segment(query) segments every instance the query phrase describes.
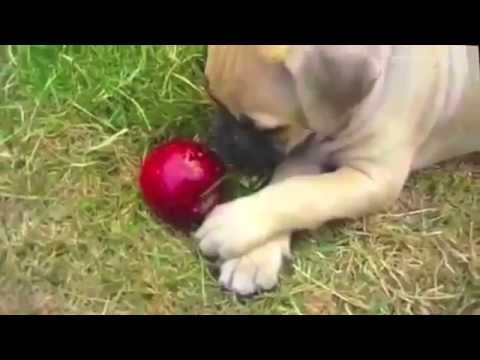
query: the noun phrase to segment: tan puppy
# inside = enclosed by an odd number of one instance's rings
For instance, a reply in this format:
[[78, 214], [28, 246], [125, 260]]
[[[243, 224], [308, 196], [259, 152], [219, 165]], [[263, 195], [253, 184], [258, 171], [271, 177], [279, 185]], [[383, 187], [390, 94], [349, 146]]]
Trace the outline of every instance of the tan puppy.
[[[295, 46], [251, 45], [247, 46], [209, 46], [206, 73], [209, 93], [229, 119], [223, 121], [246, 123], [272, 144], [271, 148], [284, 154], [283, 160], [276, 168], [272, 183], [253, 195], [241, 198], [217, 207], [196, 233], [202, 252], [210, 256], [219, 256], [223, 261], [220, 278], [222, 285], [238, 294], [246, 295], [274, 287], [277, 283], [283, 255], [289, 255], [291, 232], [303, 229], [315, 229], [331, 219], [354, 218], [384, 209], [397, 199], [411, 171], [451, 158], [480, 149], [480, 90], [478, 48], [463, 46], [366, 46], [360, 45], [338, 46], [317, 45]], [[231, 134], [233, 141], [224, 143], [233, 148], [239, 135]], [[258, 152], [252, 158], [260, 157], [262, 153]]]

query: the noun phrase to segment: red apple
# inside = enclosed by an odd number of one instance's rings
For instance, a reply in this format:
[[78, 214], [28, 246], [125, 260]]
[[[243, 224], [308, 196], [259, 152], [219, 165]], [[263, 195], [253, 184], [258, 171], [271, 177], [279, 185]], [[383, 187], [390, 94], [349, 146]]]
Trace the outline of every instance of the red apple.
[[225, 168], [215, 154], [205, 146], [191, 140], [175, 139], [163, 144], [156, 146], [145, 158], [142, 165], [139, 182], [143, 198], [156, 215], [166, 222], [178, 227], [190, 227], [201, 222], [210, 211], [223, 200], [223, 184], [222, 179], [225, 173]]

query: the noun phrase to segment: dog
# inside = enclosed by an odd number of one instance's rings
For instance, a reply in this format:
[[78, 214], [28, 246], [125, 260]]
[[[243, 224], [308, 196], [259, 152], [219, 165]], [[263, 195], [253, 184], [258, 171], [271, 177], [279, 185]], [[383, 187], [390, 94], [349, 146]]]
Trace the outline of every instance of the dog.
[[272, 173], [269, 184], [253, 194], [217, 206], [210, 214], [195, 233], [200, 249], [206, 256], [219, 258], [221, 262], [219, 282], [225, 288], [239, 295], [246, 296], [275, 288], [283, 259], [291, 257], [290, 243], [292, 233], [299, 230], [312, 230], [331, 220], [356, 218], [384, 210], [397, 200], [407, 179], [412, 172], [449, 159], [480, 150], [480, 88], [478, 47], [472, 46], [368, 45], [267, 45], [218, 46], [208, 46], [205, 74], [207, 91], [218, 110], [216, 132], [217, 149], [224, 159], [246, 171]]

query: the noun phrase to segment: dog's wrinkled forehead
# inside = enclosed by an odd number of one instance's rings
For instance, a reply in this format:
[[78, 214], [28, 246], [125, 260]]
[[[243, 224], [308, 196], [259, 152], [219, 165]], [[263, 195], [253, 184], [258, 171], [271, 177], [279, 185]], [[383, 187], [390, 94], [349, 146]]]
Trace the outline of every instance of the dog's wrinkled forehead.
[[211, 97], [222, 103], [237, 119], [241, 114], [246, 115], [255, 120], [255, 124], [260, 128], [273, 127], [291, 122], [296, 116], [300, 106], [296, 97], [295, 85], [291, 74], [283, 64], [266, 60], [260, 47], [252, 45], [249, 46], [209, 46], [205, 74], [208, 91]]

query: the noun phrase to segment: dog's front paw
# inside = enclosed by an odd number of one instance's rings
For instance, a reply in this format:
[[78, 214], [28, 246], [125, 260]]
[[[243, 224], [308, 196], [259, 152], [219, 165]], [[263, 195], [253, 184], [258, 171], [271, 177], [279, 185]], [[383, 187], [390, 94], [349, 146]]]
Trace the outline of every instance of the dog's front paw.
[[229, 259], [243, 255], [254, 248], [269, 240], [275, 233], [275, 220], [269, 210], [256, 195], [241, 198], [225, 204], [220, 205], [215, 208], [195, 234], [195, 237], [200, 240], [200, 249], [206, 256], [218, 256], [224, 259]]
[[273, 240], [265, 244], [238, 258], [227, 260], [221, 267], [221, 272], [219, 280], [222, 287], [241, 296], [250, 296], [263, 291], [267, 291], [272, 289], [278, 284], [278, 276], [281, 269], [282, 261], [283, 257], [290, 257], [289, 240], [288, 236]]

